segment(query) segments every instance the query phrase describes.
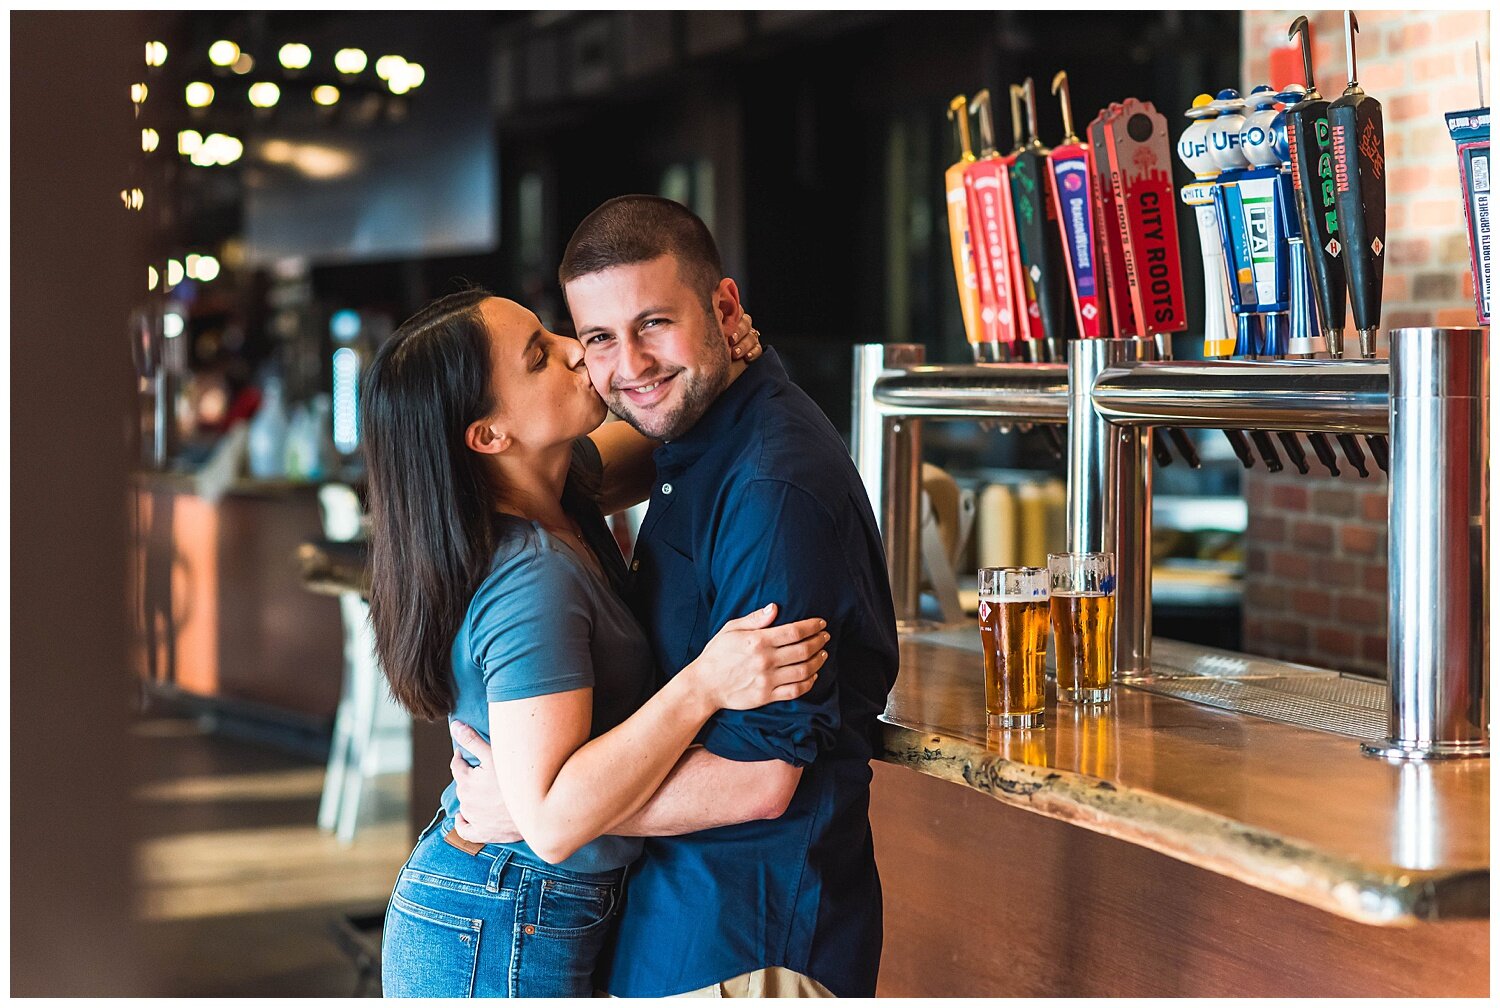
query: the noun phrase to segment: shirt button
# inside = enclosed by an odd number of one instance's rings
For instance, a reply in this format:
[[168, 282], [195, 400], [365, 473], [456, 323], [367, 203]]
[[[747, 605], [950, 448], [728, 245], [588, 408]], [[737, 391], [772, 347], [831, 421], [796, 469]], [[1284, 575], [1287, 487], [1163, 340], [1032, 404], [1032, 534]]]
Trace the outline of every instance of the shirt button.
[[665, 495], [670, 495], [673, 491], [673, 486], [669, 483], [665, 483], [662, 485], [661, 492]]

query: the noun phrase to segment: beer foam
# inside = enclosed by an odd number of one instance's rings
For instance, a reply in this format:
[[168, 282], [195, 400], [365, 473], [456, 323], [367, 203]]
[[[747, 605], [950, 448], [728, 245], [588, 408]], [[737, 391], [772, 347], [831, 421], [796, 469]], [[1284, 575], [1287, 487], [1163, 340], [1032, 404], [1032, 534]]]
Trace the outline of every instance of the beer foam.
[[1027, 595], [1013, 594], [1004, 595], [988, 594], [979, 596], [979, 601], [993, 604], [1000, 603], [1010, 603], [1046, 601], [1048, 597], [1047, 589], [1039, 589], [1035, 593]]

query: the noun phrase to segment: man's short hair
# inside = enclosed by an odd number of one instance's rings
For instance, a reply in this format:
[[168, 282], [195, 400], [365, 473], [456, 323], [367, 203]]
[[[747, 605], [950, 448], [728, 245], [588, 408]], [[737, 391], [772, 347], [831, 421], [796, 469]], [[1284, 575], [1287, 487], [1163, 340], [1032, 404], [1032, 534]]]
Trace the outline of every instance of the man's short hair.
[[568, 244], [558, 271], [559, 283], [564, 287], [573, 280], [614, 267], [650, 261], [666, 254], [675, 255], [682, 280], [697, 291], [710, 309], [713, 292], [725, 274], [715, 241], [701, 219], [680, 203], [654, 195], [626, 195], [609, 200], [589, 214], [578, 226]]

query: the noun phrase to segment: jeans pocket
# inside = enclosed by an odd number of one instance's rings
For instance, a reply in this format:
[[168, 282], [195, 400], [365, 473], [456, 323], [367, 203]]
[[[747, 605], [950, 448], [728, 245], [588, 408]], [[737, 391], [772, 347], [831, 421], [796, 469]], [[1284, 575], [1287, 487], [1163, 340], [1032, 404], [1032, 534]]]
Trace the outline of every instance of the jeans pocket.
[[555, 937], [585, 936], [602, 929], [609, 923], [616, 905], [618, 885], [563, 881], [542, 876], [537, 886], [535, 933]]
[[483, 923], [480, 919], [463, 917], [424, 906], [404, 896], [399, 883], [388, 908], [382, 944], [383, 992], [385, 997], [473, 997]]

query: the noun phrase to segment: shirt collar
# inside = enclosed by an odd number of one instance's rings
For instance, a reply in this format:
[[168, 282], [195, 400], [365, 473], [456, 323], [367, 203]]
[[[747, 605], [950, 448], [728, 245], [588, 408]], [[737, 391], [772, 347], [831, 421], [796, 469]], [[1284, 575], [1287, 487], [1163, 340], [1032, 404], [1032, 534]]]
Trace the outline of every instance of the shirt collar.
[[655, 456], [658, 468], [682, 468], [690, 465], [716, 444], [725, 440], [736, 427], [749, 406], [790, 380], [776, 352], [768, 347], [758, 359], [747, 364], [744, 371], [717, 397], [694, 426], [681, 436], [657, 449]]

